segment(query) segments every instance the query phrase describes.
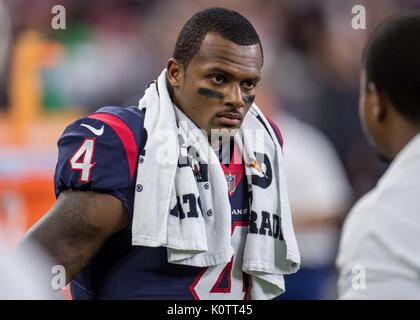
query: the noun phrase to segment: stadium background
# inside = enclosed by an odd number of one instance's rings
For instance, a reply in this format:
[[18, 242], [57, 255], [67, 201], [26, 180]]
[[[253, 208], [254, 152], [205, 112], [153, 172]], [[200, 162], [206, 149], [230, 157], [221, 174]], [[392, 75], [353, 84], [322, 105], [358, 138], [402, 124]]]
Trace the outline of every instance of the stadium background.
[[[354, 201], [374, 186], [384, 167], [376, 158], [363, 136], [358, 117], [358, 103], [360, 60], [362, 49], [369, 33], [376, 24], [385, 17], [400, 10], [420, 7], [420, 1], [373, 0], [369, 1], [299, 0], [238, 0], [220, 1], [210, 0], [178, 1], [112, 0], [103, 1], [0, 0], [0, 224], [2, 237], [12, 249], [24, 232], [44, 214], [55, 201], [52, 182], [57, 154], [56, 142], [67, 124], [79, 117], [105, 105], [129, 106], [136, 105], [146, 85], [159, 74], [172, 52], [177, 35], [185, 21], [198, 10], [213, 6], [221, 6], [237, 10], [251, 20], [260, 35], [265, 55], [262, 85], [255, 100], [269, 117], [277, 108], [284, 108], [298, 118], [322, 130], [332, 141], [344, 166], [354, 192]], [[367, 30], [352, 30], [352, 6], [365, 5], [367, 16]], [[55, 30], [50, 26], [53, 15], [50, 10], [57, 3], [66, 8], [66, 30]]]

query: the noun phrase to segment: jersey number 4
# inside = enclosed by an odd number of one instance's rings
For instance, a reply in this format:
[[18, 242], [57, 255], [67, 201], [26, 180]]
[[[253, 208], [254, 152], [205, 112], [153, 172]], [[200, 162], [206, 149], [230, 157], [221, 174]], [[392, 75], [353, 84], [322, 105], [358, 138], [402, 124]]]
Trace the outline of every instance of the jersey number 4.
[[92, 162], [94, 151], [96, 138], [86, 138], [85, 139], [78, 149], [69, 160], [70, 166], [72, 170], [81, 170], [79, 182], [88, 182], [90, 178], [91, 171], [95, 163]]

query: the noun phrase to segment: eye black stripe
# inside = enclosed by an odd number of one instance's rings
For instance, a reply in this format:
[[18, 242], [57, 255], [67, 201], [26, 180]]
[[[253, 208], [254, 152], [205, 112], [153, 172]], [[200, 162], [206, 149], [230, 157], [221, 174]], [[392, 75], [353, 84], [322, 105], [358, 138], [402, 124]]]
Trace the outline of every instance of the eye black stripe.
[[245, 95], [247, 96], [242, 96], [242, 98], [246, 105], [247, 104], [251, 104], [253, 103], [255, 99], [255, 95]]
[[218, 91], [206, 88], [199, 88], [198, 91], [199, 94], [212, 98], [224, 99], [224, 94]]

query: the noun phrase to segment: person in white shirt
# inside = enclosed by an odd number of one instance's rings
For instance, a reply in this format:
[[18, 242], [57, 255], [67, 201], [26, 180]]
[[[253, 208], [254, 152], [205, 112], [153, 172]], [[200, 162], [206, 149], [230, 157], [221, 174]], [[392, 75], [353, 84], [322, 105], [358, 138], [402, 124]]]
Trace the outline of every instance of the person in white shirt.
[[350, 212], [344, 224], [336, 265], [339, 272], [338, 287], [339, 299], [420, 299], [420, 89], [420, 36], [420, 12], [395, 15], [388, 19], [377, 27], [368, 40], [362, 59], [361, 92], [359, 107], [361, 122], [368, 139], [379, 156], [391, 163], [375, 188], [360, 199]]

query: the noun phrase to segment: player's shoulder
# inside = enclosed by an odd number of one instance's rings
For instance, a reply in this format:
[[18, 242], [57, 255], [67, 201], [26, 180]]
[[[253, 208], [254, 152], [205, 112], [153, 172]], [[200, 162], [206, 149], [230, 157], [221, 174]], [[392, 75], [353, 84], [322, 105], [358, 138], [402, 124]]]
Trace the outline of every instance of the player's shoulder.
[[78, 119], [67, 126], [58, 142], [58, 157], [54, 179], [56, 196], [66, 189], [88, 190], [109, 193], [122, 200], [128, 209], [133, 208], [130, 200], [131, 188], [137, 167], [138, 158], [142, 148], [145, 135], [144, 130], [144, 113], [136, 107], [102, 107], [93, 113]]
[[142, 136], [145, 136], [144, 129], [144, 113], [136, 107], [121, 107], [107, 106], [99, 109], [95, 112], [84, 117], [80, 118], [68, 125], [58, 142], [60, 153], [64, 159], [73, 154], [72, 159], [74, 158], [74, 152], [82, 152], [86, 146], [92, 145], [92, 153], [95, 152], [95, 158], [107, 159], [111, 159], [113, 155], [120, 153], [122, 158], [127, 158], [130, 171], [130, 176], [133, 176], [136, 166], [138, 154], [142, 146]]
[[[101, 122], [112, 128], [117, 133], [121, 131], [128, 130], [132, 131], [133, 133], [140, 129], [141, 130], [143, 126], [144, 120], [144, 112], [137, 107], [133, 106], [129, 107], [105, 106], [100, 108], [95, 112], [87, 115], [78, 119], [72, 123], [68, 125], [67, 129], [79, 129], [79, 126], [85, 127], [82, 124], [86, 122], [89, 123], [96, 123]], [[95, 133], [95, 129], [91, 132]]]
[[95, 112], [87, 115], [78, 119], [67, 126], [60, 140], [70, 137], [81, 136], [97, 138], [101, 137], [104, 142], [108, 141], [110, 144], [113, 139], [119, 140], [125, 145], [136, 144], [138, 149], [140, 145], [140, 140], [144, 126], [144, 112], [135, 106], [127, 107], [106, 106], [100, 108]]
[[143, 122], [145, 113], [136, 106], [125, 107], [111, 106], [105, 106], [100, 108], [94, 113], [87, 116], [91, 118], [95, 116], [103, 114], [108, 115], [112, 115], [110, 116], [116, 117], [123, 121], [129, 126], [136, 125], [138, 126], [138, 120], [142, 120]]

